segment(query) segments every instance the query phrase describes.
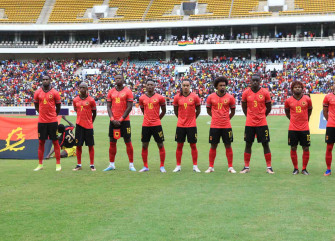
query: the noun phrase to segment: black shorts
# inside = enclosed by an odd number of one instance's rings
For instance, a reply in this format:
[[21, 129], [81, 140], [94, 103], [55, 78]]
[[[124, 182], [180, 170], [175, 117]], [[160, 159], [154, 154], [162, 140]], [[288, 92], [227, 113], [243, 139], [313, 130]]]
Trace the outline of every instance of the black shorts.
[[230, 144], [232, 141], [233, 143], [233, 133], [231, 128], [210, 128], [209, 137], [209, 143], [213, 144], [217, 144], [220, 143], [220, 139], [222, 138], [223, 143]]
[[48, 139], [53, 140], [57, 140], [58, 138], [57, 136], [58, 124], [57, 122], [54, 122], [50, 123], [38, 123], [38, 134], [39, 140], [46, 140]]
[[299, 142], [301, 146], [310, 146], [310, 131], [293, 131], [289, 130], [288, 133], [288, 145], [293, 146], [297, 146]]
[[157, 126], [153, 126], [149, 127], [145, 126], [142, 126], [142, 134], [141, 141], [144, 142], [149, 142], [151, 138], [151, 136], [153, 136], [156, 143], [160, 143], [164, 142], [164, 134], [161, 125]]
[[253, 143], [256, 135], [257, 135], [257, 139], [258, 143], [266, 143], [270, 142], [270, 138], [268, 126], [267, 125], [265, 126], [260, 126], [256, 127], [246, 126], [245, 128], [244, 139], [246, 142]]
[[185, 128], [181, 127], [177, 127], [176, 130], [175, 141], [179, 143], [184, 143], [186, 139], [186, 135], [187, 137], [188, 143], [197, 143], [197, 127], [187, 127]]
[[75, 136], [76, 146], [82, 146], [84, 145], [84, 141], [86, 146], [93, 146], [94, 144], [94, 133], [93, 129], [87, 129], [79, 125], [76, 125], [75, 132]]
[[109, 135], [110, 139], [114, 139], [113, 134], [114, 129], [120, 129], [121, 134], [121, 138], [122, 137], [127, 140], [131, 138], [131, 130], [130, 121], [123, 121], [121, 122], [121, 126], [119, 128], [115, 128], [112, 124], [111, 120], [110, 122], [109, 129]]
[[335, 127], [326, 127], [326, 131], [325, 140], [326, 143], [335, 143]]

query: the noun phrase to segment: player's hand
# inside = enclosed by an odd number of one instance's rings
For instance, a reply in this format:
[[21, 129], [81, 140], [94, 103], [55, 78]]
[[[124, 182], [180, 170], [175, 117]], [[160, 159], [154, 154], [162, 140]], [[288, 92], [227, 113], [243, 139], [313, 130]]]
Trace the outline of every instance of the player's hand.
[[112, 122], [113, 126], [117, 128], [118, 127], [120, 127], [121, 123], [117, 120], [113, 120]]

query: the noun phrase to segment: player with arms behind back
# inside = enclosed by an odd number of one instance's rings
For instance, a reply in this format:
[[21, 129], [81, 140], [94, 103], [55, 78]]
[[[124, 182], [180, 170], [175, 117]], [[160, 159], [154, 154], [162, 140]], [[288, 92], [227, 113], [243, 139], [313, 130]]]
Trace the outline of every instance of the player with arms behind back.
[[[146, 81], [146, 94], [142, 95], [139, 99], [139, 104], [144, 116], [142, 127], [142, 139], [141, 137], [142, 145], [142, 156], [144, 167], [139, 171], [142, 172], [149, 171], [148, 164], [148, 150], [149, 142], [152, 135], [156, 142], [159, 149], [160, 159], [160, 171], [164, 173], [166, 172], [164, 166], [165, 158], [164, 137], [163, 130], [161, 124], [161, 120], [164, 116], [166, 112], [166, 107], [165, 98], [161, 95], [155, 92], [155, 82], [150, 79]], [[160, 109], [163, 111], [160, 113]]]
[[131, 141], [131, 130], [129, 114], [131, 112], [133, 104], [133, 96], [132, 91], [128, 88], [124, 86], [124, 79], [123, 75], [115, 75], [115, 82], [116, 86], [108, 92], [107, 99], [107, 109], [110, 119], [109, 133], [110, 141], [109, 155], [110, 163], [108, 167], [103, 171], [108, 171], [115, 170], [115, 163], [114, 163], [117, 150], [117, 140], [122, 136], [126, 145], [126, 150], [128, 155], [129, 161], [129, 170], [132, 171], [136, 171], [136, 170], [133, 164], [133, 147]]
[[187, 139], [190, 144], [193, 163], [193, 172], [201, 172], [197, 165], [198, 153], [196, 145], [197, 141], [197, 134], [196, 119], [199, 115], [201, 110], [200, 107], [200, 98], [195, 94], [190, 91], [190, 80], [184, 79], [181, 84], [182, 86], [181, 92], [174, 97], [173, 106], [174, 104], [174, 112], [178, 119], [176, 131], [175, 141], [177, 142], [177, 146], [176, 155], [177, 165], [173, 172], [177, 172], [181, 171], [181, 161], [183, 150], [183, 146], [187, 135]]
[[303, 157], [302, 155], [303, 162], [302, 169], [301, 173], [305, 175], [310, 175], [306, 169], [309, 161], [310, 151], [309, 153], [310, 140], [309, 121], [312, 111], [312, 104], [311, 100], [308, 96], [303, 94], [304, 85], [300, 81], [296, 81], [291, 84], [291, 90], [293, 95], [285, 101], [285, 113], [287, 117], [290, 121], [288, 135], [288, 143], [291, 147], [291, 158], [294, 169], [292, 174], [295, 175], [299, 173], [298, 165], [297, 150], [297, 146], [299, 142], [302, 147], [303, 151]]
[[33, 170], [38, 171], [43, 169], [43, 160], [45, 147], [45, 142], [48, 138], [52, 140], [54, 148], [56, 160], [56, 171], [61, 171], [60, 156], [60, 148], [57, 137], [57, 132], [58, 124], [57, 115], [59, 114], [61, 106], [61, 100], [58, 91], [52, 88], [51, 83], [51, 78], [47, 75], [41, 76], [42, 82], [42, 87], [37, 90], [34, 95], [34, 103], [36, 111], [39, 113], [38, 122], [38, 132], [39, 142], [38, 153], [39, 165]]
[[93, 123], [96, 117], [96, 102], [92, 97], [88, 95], [88, 86], [86, 82], [82, 82], [79, 87], [80, 94], [73, 101], [73, 107], [77, 114], [76, 126], [75, 135], [77, 149], [76, 154], [77, 152], [77, 164], [73, 171], [82, 170], [81, 158], [82, 154], [82, 147], [85, 141], [86, 146], [89, 148], [90, 166], [91, 171], [96, 171], [94, 164], [94, 136]]
[[264, 154], [266, 161], [267, 168], [266, 172], [270, 174], [274, 174], [271, 164], [271, 152], [269, 147], [270, 137], [266, 117], [271, 111], [271, 99], [270, 94], [268, 90], [260, 86], [261, 80], [260, 75], [254, 74], [251, 79], [251, 87], [245, 90], [242, 95], [242, 109], [246, 117], [246, 124], [245, 128], [244, 139], [246, 143], [244, 157], [245, 166], [240, 173], [247, 173], [250, 171], [249, 167], [251, 155], [251, 150], [256, 134], [258, 143], [262, 143]]
[[232, 173], [236, 173], [233, 167], [233, 153], [231, 145], [233, 141], [233, 134], [230, 121], [235, 114], [235, 99], [233, 96], [226, 92], [226, 88], [228, 85], [228, 79], [224, 76], [218, 77], [214, 80], [214, 87], [218, 90], [207, 97], [207, 113], [212, 117], [209, 136], [209, 143], [211, 143], [211, 147], [209, 153], [209, 168], [204, 172], [207, 173], [214, 172], [214, 163], [216, 155], [216, 150], [221, 138], [225, 146], [226, 151], [226, 155], [228, 162], [228, 172]]
[[326, 161], [327, 169], [323, 176], [327, 176], [331, 175], [332, 154], [333, 147], [335, 142], [335, 83], [332, 88], [332, 92], [326, 95], [323, 102], [323, 114], [327, 122], [325, 140], [326, 144], [327, 143], [325, 159], [326, 159]]

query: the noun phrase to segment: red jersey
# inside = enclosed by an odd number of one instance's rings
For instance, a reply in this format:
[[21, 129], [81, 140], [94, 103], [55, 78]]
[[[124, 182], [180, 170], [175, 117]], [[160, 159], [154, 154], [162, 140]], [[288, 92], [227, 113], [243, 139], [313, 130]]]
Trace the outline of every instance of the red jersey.
[[299, 100], [295, 98], [292, 96], [285, 101], [285, 109], [291, 110], [290, 111], [290, 119], [289, 130], [296, 131], [308, 131], [309, 129], [308, 116], [308, 110], [312, 108], [312, 104], [311, 99], [307, 95], [303, 95]]
[[335, 127], [335, 97], [334, 93], [330, 93], [326, 95], [323, 101], [323, 105], [324, 107], [328, 107], [328, 116], [327, 127]]
[[160, 107], [166, 105], [165, 100], [165, 98], [161, 95], [156, 93], [151, 97], [147, 96], [146, 94], [142, 95], [139, 99], [139, 104], [141, 108], [144, 108], [144, 113], [143, 126], [157, 126], [161, 125], [160, 116], [159, 118], [160, 112]]
[[92, 110], [96, 110], [96, 103], [94, 99], [92, 97], [88, 96], [84, 99], [81, 99], [78, 95], [73, 101], [73, 106], [77, 113], [77, 117], [76, 124], [77, 124], [84, 128], [89, 129], [93, 129]]
[[266, 103], [270, 103], [271, 99], [270, 94], [268, 90], [264, 88], [260, 88], [256, 93], [251, 90], [251, 88], [248, 88], [243, 92], [242, 97], [242, 102], [246, 102], [247, 104], [247, 109], [246, 126], [253, 126], [251, 127], [263, 126], [267, 125], [266, 117], [265, 112], [266, 114]]
[[216, 93], [213, 93], [207, 97], [207, 103], [206, 107], [211, 109], [212, 113], [211, 128], [231, 128], [231, 125], [229, 116], [230, 108], [236, 108], [235, 103], [235, 98], [231, 95], [227, 93], [221, 97]]
[[59, 94], [56, 90], [52, 88], [47, 92], [46, 92], [41, 88], [40, 88], [35, 92], [34, 97], [34, 103], [39, 103], [39, 113], [38, 122], [41, 123], [47, 123], [58, 122], [57, 118], [56, 109], [56, 104], [60, 104], [61, 103], [61, 99]]
[[197, 94], [191, 93], [189, 95], [185, 97], [185, 96], [178, 94], [174, 97], [173, 105], [178, 107], [178, 118], [177, 127], [196, 127], [196, 111], [195, 113], [196, 106], [200, 106], [200, 99]]
[[[132, 92], [129, 88], [125, 87], [120, 91], [116, 90], [116, 88], [111, 89], [108, 93], [107, 98], [107, 102], [111, 102], [112, 104], [111, 109], [113, 116], [114, 119], [117, 120], [121, 118], [127, 108], [127, 102], [133, 102], [133, 96]], [[130, 120], [129, 115], [123, 120]]]

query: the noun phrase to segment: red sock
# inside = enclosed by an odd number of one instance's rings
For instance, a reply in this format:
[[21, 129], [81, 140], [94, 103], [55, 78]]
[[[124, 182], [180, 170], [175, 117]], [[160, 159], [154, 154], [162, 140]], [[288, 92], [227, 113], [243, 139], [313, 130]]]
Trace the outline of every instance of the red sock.
[[233, 151], [231, 146], [230, 148], [226, 148], [226, 155], [228, 163], [228, 167], [233, 167]]
[[129, 159], [129, 163], [133, 163], [133, 149], [132, 142], [128, 142], [127, 144], [126, 142], [126, 146], [127, 154]]
[[290, 153], [291, 157], [292, 163], [295, 169], [298, 169], [298, 162], [297, 151], [295, 150], [294, 152], [292, 149]]
[[184, 143], [177, 143], [177, 147], [176, 154], [177, 165], [181, 165], [181, 161], [183, 152], [183, 147]]
[[192, 158], [193, 162], [193, 165], [197, 165], [198, 153], [197, 146], [196, 148], [196, 143], [190, 143], [191, 151]]
[[55, 156], [56, 160], [56, 164], [60, 164], [60, 146], [58, 140], [53, 140], [55, 141], [52, 141], [54, 146]]
[[77, 163], [79, 165], [81, 165], [81, 161], [82, 151], [82, 146], [77, 146], [76, 149]]
[[160, 167], [163, 167], [165, 162], [165, 157], [166, 155], [165, 148], [164, 146], [161, 148], [159, 148], [160, 162]]
[[266, 162], [267, 167], [271, 167], [271, 153], [268, 153], [264, 154]]
[[117, 148], [116, 144], [118, 143], [115, 142], [110, 142], [109, 155], [110, 162], [113, 162], [114, 164], [116, 154], [117, 152]]
[[95, 151], [94, 150], [94, 146], [89, 146], [89, 151], [90, 161], [90, 165], [93, 166], [94, 164], [94, 157]]
[[142, 158], [144, 166], [144, 167], [148, 168], [148, 160], [147, 162], [148, 154], [148, 148], [143, 148], [142, 146]]
[[45, 144], [45, 140], [39, 140], [38, 153], [39, 164], [43, 164], [43, 160], [45, 147], [44, 148]]
[[332, 152], [334, 144], [335, 143], [329, 143], [327, 144], [326, 153], [326, 159], [325, 157], [326, 161], [327, 169], [331, 169], [332, 157]]
[[309, 161], [310, 153], [309, 151], [303, 151], [303, 165], [302, 169], [306, 169]]
[[209, 153], [209, 165], [210, 167], [214, 167], [214, 163], [216, 155], [216, 149], [210, 148]]
[[244, 156], [245, 167], [249, 167], [250, 163], [251, 155], [251, 153], [246, 153], [245, 151]]

